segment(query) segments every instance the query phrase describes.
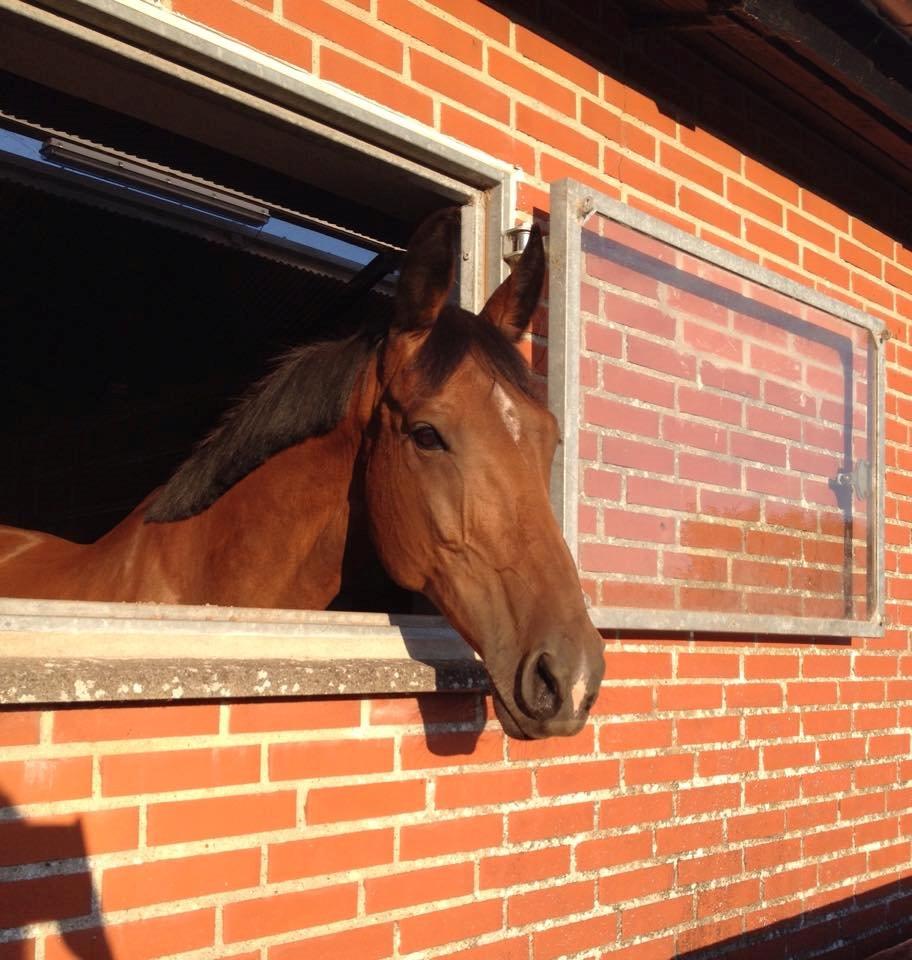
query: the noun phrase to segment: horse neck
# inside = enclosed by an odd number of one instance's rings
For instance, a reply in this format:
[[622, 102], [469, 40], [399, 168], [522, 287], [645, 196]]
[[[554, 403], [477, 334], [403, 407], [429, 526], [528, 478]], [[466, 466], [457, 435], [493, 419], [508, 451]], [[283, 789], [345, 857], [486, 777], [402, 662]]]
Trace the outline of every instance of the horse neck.
[[359, 498], [358, 462], [361, 445], [377, 394], [375, 364], [372, 359], [354, 387], [346, 416], [330, 433], [308, 439], [278, 453], [232, 487], [204, 513], [183, 523], [162, 525], [163, 529], [183, 527], [202, 548], [206, 564], [197, 590], [201, 601], [246, 606], [267, 606], [324, 609], [339, 592], [345, 559], [353, 537], [349, 526]]

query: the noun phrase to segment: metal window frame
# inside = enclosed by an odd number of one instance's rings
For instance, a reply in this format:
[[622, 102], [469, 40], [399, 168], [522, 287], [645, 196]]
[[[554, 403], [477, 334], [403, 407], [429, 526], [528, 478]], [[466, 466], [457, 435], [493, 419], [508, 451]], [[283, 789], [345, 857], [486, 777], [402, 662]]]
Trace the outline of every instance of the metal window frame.
[[884, 635], [884, 577], [885, 363], [883, 346], [890, 335], [883, 321], [698, 238], [577, 182], [566, 178], [551, 185], [549, 347], [549, 407], [560, 423], [563, 439], [554, 461], [551, 482], [552, 504], [574, 558], [578, 557], [579, 456], [580, 400], [579, 360], [582, 346], [580, 312], [581, 254], [582, 229], [587, 219], [596, 213], [661, 241], [688, 254], [866, 330], [870, 335], [870, 350], [873, 372], [869, 387], [869, 404], [873, 413], [868, 438], [871, 467], [868, 590], [869, 620], [853, 620], [691, 611], [658, 611], [597, 606], [589, 609], [594, 624], [600, 629], [703, 632], [767, 635], [808, 635], [834, 637]]
[[[103, 603], [0, 598], [0, 704], [143, 701], [231, 697], [319, 696], [488, 690], [485, 671], [474, 653], [442, 618], [125, 603]], [[501, 235], [515, 215], [517, 170], [508, 165], [383, 108], [160, 8], [130, 0], [51, 0], [41, 8], [19, 0], [0, 0], [0, 13], [17, 26], [70, 42], [88, 43], [102, 58], [169, 78], [206, 97], [217, 97], [382, 159], [462, 207], [461, 303], [475, 312], [508, 271], [501, 255]]]

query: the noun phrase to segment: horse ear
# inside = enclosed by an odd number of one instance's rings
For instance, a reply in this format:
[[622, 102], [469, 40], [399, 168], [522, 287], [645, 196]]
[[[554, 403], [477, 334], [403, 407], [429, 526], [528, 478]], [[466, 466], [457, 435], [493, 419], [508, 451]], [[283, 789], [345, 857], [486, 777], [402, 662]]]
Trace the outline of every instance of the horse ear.
[[545, 253], [540, 229], [536, 223], [532, 228], [527, 244], [519, 260], [508, 278], [504, 280], [491, 296], [480, 314], [499, 328], [515, 342], [524, 334], [541, 295], [545, 272]]
[[394, 327], [398, 331], [420, 330], [433, 326], [454, 282], [456, 266], [456, 247], [459, 233], [460, 213], [458, 208], [447, 208], [428, 217], [419, 227], [409, 242], [401, 270], [397, 290]]

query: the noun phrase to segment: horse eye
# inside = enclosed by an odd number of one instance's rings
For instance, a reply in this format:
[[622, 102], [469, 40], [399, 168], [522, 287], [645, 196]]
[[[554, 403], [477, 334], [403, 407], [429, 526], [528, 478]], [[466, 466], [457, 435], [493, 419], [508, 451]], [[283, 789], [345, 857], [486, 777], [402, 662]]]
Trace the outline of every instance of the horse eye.
[[410, 434], [413, 441], [418, 448], [424, 450], [432, 450], [445, 449], [445, 444], [436, 429], [427, 424], [420, 424], [413, 429]]

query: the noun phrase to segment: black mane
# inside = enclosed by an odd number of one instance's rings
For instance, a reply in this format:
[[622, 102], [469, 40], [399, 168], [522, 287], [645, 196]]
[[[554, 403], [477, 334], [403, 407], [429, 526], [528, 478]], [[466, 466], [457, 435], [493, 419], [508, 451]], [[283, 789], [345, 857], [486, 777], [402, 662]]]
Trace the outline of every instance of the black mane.
[[354, 383], [379, 338], [366, 333], [344, 339], [307, 345], [290, 352], [275, 370], [253, 386], [244, 398], [227, 413], [217, 428], [203, 440], [162, 489], [146, 513], [145, 522], [170, 522], [194, 516], [205, 509], [236, 483], [275, 454], [308, 438], [324, 435], [334, 429], [345, 414]]
[[[254, 386], [170, 478], [146, 512], [145, 522], [172, 522], [201, 513], [230, 488], [272, 456], [309, 438], [324, 435], [334, 429], [344, 416], [357, 378], [383, 337], [376, 333], [361, 333], [347, 338], [307, 345], [290, 352], [274, 371]], [[511, 341], [488, 320], [449, 306], [443, 312], [420, 348], [415, 361], [426, 388], [432, 392], [442, 388], [463, 359], [471, 353], [497, 377], [534, 398], [532, 379], [528, 366]]]

